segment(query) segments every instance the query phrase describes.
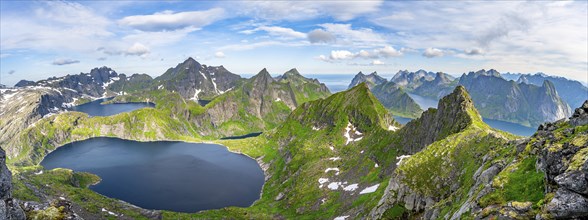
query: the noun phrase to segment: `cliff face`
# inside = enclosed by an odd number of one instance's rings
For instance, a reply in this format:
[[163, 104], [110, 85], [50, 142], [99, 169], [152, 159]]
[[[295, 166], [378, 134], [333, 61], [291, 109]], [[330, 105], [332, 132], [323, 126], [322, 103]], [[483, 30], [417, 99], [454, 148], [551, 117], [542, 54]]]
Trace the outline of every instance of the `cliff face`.
[[12, 174], [8, 169], [6, 165], [6, 156], [4, 150], [0, 147], [0, 218], [8, 220], [23, 220], [26, 218], [24, 212], [20, 206], [18, 200], [12, 198]]
[[57, 112], [63, 108], [65, 101], [63, 95], [57, 90], [50, 88], [28, 88], [24, 89], [14, 89], [4, 90], [0, 95], [0, 146], [6, 147], [9, 155], [14, 155], [22, 148], [18, 145], [8, 145], [9, 142], [16, 138], [18, 134], [43, 117]]
[[569, 106], [560, 98], [552, 83], [547, 81], [540, 87], [534, 85], [524, 84], [518, 84], [513, 81], [507, 81], [501, 77], [497, 72], [483, 71], [471, 72], [462, 76], [459, 80], [459, 84], [464, 86], [470, 93], [474, 102], [482, 115], [487, 118], [513, 122], [523, 124], [529, 126], [536, 126], [546, 121], [555, 121], [570, 116]]
[[481, 121], [481, 118], [474, 107], [472, 100], [463, 86], [457, 86], [453, 92], [440, 100], [437, 109], [429, 109], [422, 113], [421, 117], [406, 124], [399, 132], [400, 136], [407, 137], [401, 141], [403, 147], [405, 151], [411, 154], [419, 151], [426, 146], [436, 141], [444, 138], [451, 134], [456, 133], [464, 129], [475, 121]]

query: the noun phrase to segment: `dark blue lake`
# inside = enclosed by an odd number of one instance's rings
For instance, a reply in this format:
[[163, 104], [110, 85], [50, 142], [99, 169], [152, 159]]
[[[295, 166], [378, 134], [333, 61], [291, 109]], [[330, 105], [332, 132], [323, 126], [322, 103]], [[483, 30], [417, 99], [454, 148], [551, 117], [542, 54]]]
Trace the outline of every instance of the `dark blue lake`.
[[264, 180], [264, 174], [256, 161], [246, 156], [230, 152], [224, 146], [213, 144], [162, 141], [154, 142], [141, 142], [111, 138], [100, 137], [67, 144], [47, 155], [41, 163], [46, 169], [63, 168], [93, 173], [101, 177], [103, 181], [89, 188], [108, 197], [116, 198], [147, 209], [168, 210], [180, 212], [196, 212], [201, 210], [216, 209], [229, 206], [247, 207], [259, 198]]
[[125, 112], [129, 112], [138, 109], [148, 107], [155, 107], [154, 103], [122, 103], [106, 104], [104, 105], [100, 103], [113, 99], [113, 97], [109, 98], [98, 99], [81, 105], [71, 107], [69, 110], [73, 111], [77, 111], [86, 113], [91, 116], [108, 116], [117, 114]]

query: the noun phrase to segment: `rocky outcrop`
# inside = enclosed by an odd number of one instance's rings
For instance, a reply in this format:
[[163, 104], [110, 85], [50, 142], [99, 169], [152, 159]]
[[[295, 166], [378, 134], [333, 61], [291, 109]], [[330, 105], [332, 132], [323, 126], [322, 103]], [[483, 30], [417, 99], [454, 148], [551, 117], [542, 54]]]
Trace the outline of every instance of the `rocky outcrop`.
[[444, 138], [451, 134], [456, 133], [464, 129], [476, 120], [482, 120], [474, 106], [472, 100], [464, 87], [458, 85], [451, 94], [440, 100], [437, 109], [430, 109], [422, 113], [421, 117], [406, 124], [399, 132], [401, 137], [406, 137], [401, 140], [401, 145], [406, 153], [412, 154], [417, 152], [426, 146], [436, 141]]
[[375, 86], [388, 82], [386, 79], [377, 75], [377, 72], [374, 72], [368, 75], [366, 75], [361, 72], [355, 75], [347, 89], [350, 89], [360, 84], [365, 82], [371, 90]]
[[[553, 197], [546, 206], [546, 210], [549, 215], [558, 219], [583, 218], [588, 218], [588, 141], [574, 141], [582, 137], [587, 138], [588, 134], [582, 134], [576, 133], [575, 127], [585, 126], [588, 125], [588, 100], [586, 100], [582, 106], [576, 109], [574, 113], [568, 122], [560, 121], [553, 123], [546, 123], [541, 125], [537, 133], [533, 137], [542, 141], [540, 142], [535, 142], [535, 146], [542, 150], [538, 162], [539, 166], [545, 173], [547, 192], [555, 193]], [[559, 132], [564, 132], [563, 136], [568, 138], [573, 141], [566, 141], [560, 144], [562, 136]], [[572, 127], [561, 130], [565, 123], [569, 123]]]
[[12, 175], [10, 171], [5, 164], [6, 160], [6, 156], [4, 150], [0, 147], [0, 219], [13, 220], [23, 220], [26, 218], [24, 212], [20, 206], [18, 200], [12, 198]]

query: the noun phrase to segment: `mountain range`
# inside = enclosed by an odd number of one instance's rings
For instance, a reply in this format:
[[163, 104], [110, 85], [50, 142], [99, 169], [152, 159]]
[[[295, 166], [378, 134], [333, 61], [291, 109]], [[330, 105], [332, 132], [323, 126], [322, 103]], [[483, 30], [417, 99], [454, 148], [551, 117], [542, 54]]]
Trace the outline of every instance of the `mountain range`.
[[[578, 82], [553, 77], [547, 78], [538, 85], [530, 83], [519, 83], [507, 80], [497, 71], [492, 69], [466, 73], [458, 78], [454, 78], [447, 74], [440, 72], [436, 73], [420, 70], [416, 72], [400, 71], [389, 81], [396, 86], [386, 86], [394, 89], [388, 89], [388, 93], [397, 90], [402, 89], [404, 93], [413, 94], [436, 100], [448, 94], [458, 85], [463, 85], [471, 94], [475, 104], [484, 118], [492, 119], [516, 123], [526, 126], [537, 126], [546, 121], [555, 121], [570, 116], [571, 109], [566, 100], [570, 101], [577, 105], [581, 104], [581, 100], [588, 98], [588, 90]], [[376, 95], [383, 103], [396, 103], [401, 106], [410, 106], [413, 101], [409, 100], [405, 97], [395, 97], [391, 95]], [[386, 104], [391, 109], [395, 109], [398, 115], [414, 115], [419, 113], [413, 109], [400, 109], [392, 104]], [[571, 94], [565, 85], [561, 82], [566, 82], [575, 86], [571, 90], [575, 93], [571, 99], [565, 99], [558, 94]], [[556, 79], [560, 87], [555, 86], [549, 79]], [[374, 91], [375, 95], [380, 91]]]
[[[525, 84], [521, 85], [502, 79], [495, 70], [471, 73], [454, 80], [441, 73], [403, 73], [394, 80], [374, 85], [362, 82], [345, 91], [333, 94], [318, 80], [306, 78], [293, 69], [274, 79], [265, 68], [249, 79], [233, 77], [225, 68], [203, 66], [191, 58], [154, 79], [137, 74], [127, 78], [105, 68], [103, 78], [82, 76], [88, 81], [77, 80], [72, 76], [36, 82], [20, 88], [2, 90], [0, 156], [0, 216], [5, 219], [49, 219], [106, 219], [119, 218], [142, 219], [404, 219], [580, 219], [588, 217], [588, 99], [568, 117], [541, 124], [533, 137], [523, 138], [490, 128], [482, 119], [484, 110], [475, 100], [486, 100], [477, 95], [491, 90], [482, 90], [477, 94], [467, 89], [477, 87], [476, 80], [520, 92], [525, 100], [555, 102], [558, 93], [548, 81], [541, 87]], [[249, 207], [230, 207], [193, 213], [143, 209], [96, 193], [88, 188], [101, 180], [97, 175], [65, 169], [44, 170], [39, 164], [43, 157], [65, 143], [103, 136], [143, 141], [168, 140], [220, 143], [232, 151], [244, 154], [256, 160], [265, 173], [265, 181], [260, 199]], [[413, 92], [421, 86], [429, 84], [452, 88], [441, 98], [436, 108], [430, 108], [415, 115], [415, 119], [403, 126], [394, 120], [393, 101], [385, 100], [387, 95], [411, 103], [407, 90]], [[80, 112], [64, 111], [63, 102], [78, 99], [93, 99], [110, 94], [117, 95], [111, 102], [153, 102], [156, 106], [104, 117], [92, 117]], [[236, 140], [219, 140], [219, 137], [263, 131], [260, 136]], [[79, 87], [59, 87], [59, 81], [81, 82]], [[227, 74], [225, 79], [211, 79], [217, 74]], [[209, 103], [197, 103], [201, 99], [208, 99]], [[48, 106], [58, 109], [45, 112]], [[11, 108], [13, 104], [24, 109]]]

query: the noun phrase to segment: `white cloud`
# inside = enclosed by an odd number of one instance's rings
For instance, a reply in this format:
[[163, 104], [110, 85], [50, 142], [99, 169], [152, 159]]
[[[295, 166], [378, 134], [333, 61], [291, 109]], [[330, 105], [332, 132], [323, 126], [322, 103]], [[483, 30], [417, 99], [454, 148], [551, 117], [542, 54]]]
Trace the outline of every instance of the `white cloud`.
[[327, 23], [318, 25], [327, 31], [337, 37], [338, 41], [337, 42], [343, 45], [361, 47], [372, 47], [378, 45], [384, 44], [386, 41], [383, 36], [373, 30], [369, 28], [365, 28], [353, 29], [351, 24], [344, 24]]
[[97, 44], [102, 44], [109, 37], [115, 35], [106, 28], [111, 24], [109, 20], [93, 11], [93, 10], [75, 2], [51, 1], [33, 3], [33, 9], [24, 13], [9, 13], [2, 10], [2, 16], [0, 28], [0, 42], [3, 50], [19, 49], [36, 50], [41, 50], [45, 51], [50, 50], [61, 51], [65, 50], [82, 51], [93, 51]]
[[331, 17], [339, 21], [347, 21], [369, 13], [377, 11], [384, 1], [381, 0], [376, 0], [372, 1], [249, 1], [236, 4], [232, 2], [226, 7], [234, 9], [235, 13], [253, 17], [260, 20], [278, 20], [297, 21], [314, 19], [322, 16]]
[[[455, 56], [463, 59], [474, 60], [475, 67], [494, 68], [499, 67], [505, 71], [530, 72], [548, 72], [585, 81], [585, 76], [588, 71], [588, 38], [585, 31], [588, 26], [588, 3], [584, 1], [561, 2], [513, 1], [485, 2], [461, 2], [457, 4], [449, 2], [419, 1], [417, 2], [396, 2], [376, 13], [371, 17], [371, 21], [393, 33], [392, 43], [410, 48], [416, 48], [422, 51], [428, 48], [444, 48], [444, 52], [459, 51]], [[451, 53], [443, 53], [447, 56]]]
[[221, 51], [217, 51], [214, 56], [217, 58], [224, 58], [225, 56], [225, 54]]
[[395, 57], [402, 56], [403, 54], [402, 52], [397, 50], [394, 48], [390, 46], [384, 46], [386, 47], [379, 49], [377, 49], [374, 51], [384, 57]]
[[373, 60], [371, 64], [374, 65], [384, 65], [385, 63], [379, 60]]
[[150, 53], [150, 49], [144, 45], [140, 43], [135, 43], [125, 51], [125, 55], [131, 55], [144, 56]]
[[132, 27], [139, 30], [146, 31], [168, 31], [186, 28], [188, 27], [201, 28], [221, 19], [225, 18], [225, 10], [221, 8], [212, 8], [212, 9], [201, 11], [192, 11], [175, 13], [172, 11], [165, 11], [149, 15], [137, 15], [125, 17], [118, 21], [119, 24]]
[[306, 34], [301, 32], [296, 31], [290, 28], [286, 28], [277, 26], [261, 26], [254, 29], [248, 30], [240, 31], [240, 33], [247, 34], [252, 34], [258, 31], [264, 31], [268, 33], [269, 35], [278, 37], [287, 38], [299, 39], [306, 38]]
[[316, 29], [312, 31], [311, 31], [307, 34], [308, 40], [312, 43], [326, 43], [335, 42], [336, 38], [333, 34], [322, 29]]
[[52, 62], [53, 65], [66, 65], [78, 63], [81, 61], [77, 60], [69, 59], [60, 58], [62, 59], [57, 59]]
[[[349, 60], [357, 58], [372, 59], [394, 57], [402, 56], [404, 54], [390, 46], [385, 46], [383, 47], [374, 49], [370, 51], [365, 50], [361, 50], [355, 53], [347, 50], [333, 50], [328, 57], [323, 55], [319, 55], [318, 59], [327, 62], [332, 62], [340, 60]], [[379, 59], [376, 63], [381, 62]]]
[[275, 41], [271, 40], [273, 41], [263, 41], [251, 43], [252, 42], [243, 42], [239, 44], [231, 44], [227, 45], [217, 48], [217, 50], [226, 51], [240, 51], [251, 50], [263, 47], [276, 46], [292, 47], [309, 45], [307, 44], [309, 43], [299, 42], [287, 42]]
[[422, 55], [428, 58], [439, 57], [444, 56], [444, 51], [440, 49], [434, 48], [427, 48]]
[[467, 49], [464, 51], [466, 55], [479, 55], [484, 53], [483, 49], [479, 48], [474, 48], [470, 49]]
[[345, 50], [334, 50], [333, 52], [332, 50], [329, 58], [332, 60], [339, 60], [352, 59], [356, 57], [356, 54], [353, 53], [349, 51]]

